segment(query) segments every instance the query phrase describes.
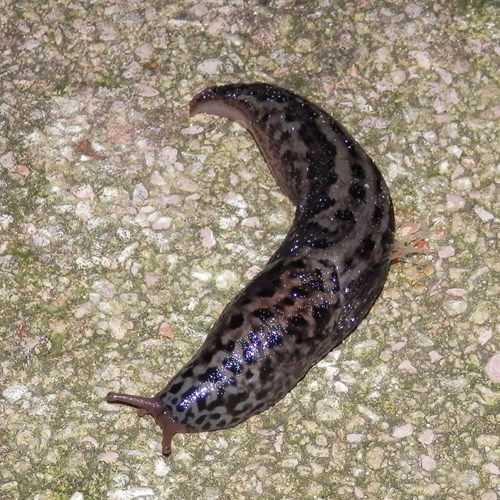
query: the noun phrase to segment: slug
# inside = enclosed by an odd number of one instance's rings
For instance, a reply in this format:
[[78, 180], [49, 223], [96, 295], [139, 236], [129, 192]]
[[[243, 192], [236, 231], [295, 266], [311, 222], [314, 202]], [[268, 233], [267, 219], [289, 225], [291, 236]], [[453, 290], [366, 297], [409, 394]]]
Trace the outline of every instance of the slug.
[[262, 271], [227, 305], [197, 353], [156, 396], [150, 398], [111, 392], [106, 395], [107, 403], [119, 403], [138, 408], [138, 416], [152, 415], [163, 432], [162, 453], [169, 456], [173, 434], [211, 431], [232, 427], [272, 406], [289, 392], [313, 366], [350, 334], [367, 314], [382, 289], [390, 267], [394, 232], [394, 214], [389, 191], [379, 170], [361, 147], [341, 125], [318, 106], [287, 90], [265, 83], [251, 83], [210, 87], [195, 96], [190, 103], [190, 114], [207, 113], [231, 119], [239, 123], [252, 134], [281, 190], [296, 207], [294, 221], [288, 234]]

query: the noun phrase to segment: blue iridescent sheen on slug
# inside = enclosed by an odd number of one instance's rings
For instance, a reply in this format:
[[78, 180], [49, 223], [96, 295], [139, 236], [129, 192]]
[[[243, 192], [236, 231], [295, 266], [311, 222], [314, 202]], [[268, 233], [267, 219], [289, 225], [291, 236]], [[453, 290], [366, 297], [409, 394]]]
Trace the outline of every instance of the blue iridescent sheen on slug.
[[195, 355], [154, 399], [157, 406], [183, 429], [175, 432], [202, 432], [231, 427], [267, 409], [291, 390], [308, 370], [350, 334], [367, 314], [383, 287], [390, 267], [390, 254], [394, 236], [394, 213], [388, 189], [381, 174], [371, 159], [341, 125], [320, 108], [290, 91], [264, 83], [226, 85], [209, 88], [194, 97], [190, 105], [190, 114], [211, 113], [236, 120], [251, 132], [280, 188], [296, 207], [294, 221], [288, 234], [262, 271], [250, 282], [224, 310]]

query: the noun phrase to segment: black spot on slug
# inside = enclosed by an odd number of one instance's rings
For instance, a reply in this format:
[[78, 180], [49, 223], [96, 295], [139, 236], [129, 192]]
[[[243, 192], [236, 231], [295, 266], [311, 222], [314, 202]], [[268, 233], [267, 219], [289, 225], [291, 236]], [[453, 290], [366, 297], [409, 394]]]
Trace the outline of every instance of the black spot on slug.
[[350, 195], [357, 201], [361, 203], [365, 201], [366, 197], [366, 189], [364, 185], [359, 182], [355, 182], [350, 186], [349, 191]]
[[340, 209], [335, 213], [335, 217], [340, 220], [346, 222], [350, 222], [354, 220], [354, 214], [351, 210], [345, 209], [344, 210]]
[[228, 357], [223, 360], [223, 366], [229, 371], [236, 375], [242, 373], [243, 369], [242, 365], [233, 357]]
[[267, 321], [273, 318], [274, 318], [274, 314], [269, 309], [265, 308], [261, 308], [253, 311], [252, 310], [252, 315], [256, 317], [262, 321]]
[[244, 321], [244, 318], [242, 314], [234, 314], [231, 318], [229, 324], [229, 328], [234, 329], [241, 327]]
[[351, 171], [354, 178], [360, 181], [364, 180], [366, 176], [364, 168], [358, 163], [357, 162], [352, 164], [351, 165]]

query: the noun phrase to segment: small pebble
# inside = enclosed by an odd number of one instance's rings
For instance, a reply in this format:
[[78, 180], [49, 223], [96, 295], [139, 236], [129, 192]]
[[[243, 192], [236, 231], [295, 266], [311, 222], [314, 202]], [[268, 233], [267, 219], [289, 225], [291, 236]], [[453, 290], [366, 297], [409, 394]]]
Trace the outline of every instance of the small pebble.
[[200, 230], [200, 234], [202, 241], [202, 247], [207, 248], [211, 248], [216, 245], [216, 240], [214, 236], [213, 232], [210, 227], [205, 227]]
[[408, 423], [397, 427], [393, 430], [392, 436], [396, 438], [402, 438], [407, 437], [412, 435], [414, 430], [414, 426], [412, 424]]
[[26, 399], [30, 397], [30, 392], [26, 386], [21, 384], [13, 384], [7, 387], [2, 391], [2, 395], [8, 402], [13, 403], [18, 401], [22, 399]]
[[161, 477], [165, 477], [170, 473], [171, 469], [171, 467], [166, 464], [164, 459], [162, 458], [161, 458], [154, 461], [154, 474], [157, 476]]
[[494, 218], [493, 214], [479, 206], [474, 206], [474, 211], [483, 222], [487, 222], [494, 219]]
[[500, 353], [492, 356], [489, 360], [485, 366], [484, 370], [487, 376], [491, 381], [496, 383], [500, 383]]
[[496, 464], [489, 462], [491, 463], [487, 463], [482, 466], [483, 470], [484, 470], [489, 473], [494, 475], [498, 475], [500, 474], [500, 470], [498, 466]]
[[198, 71], [203, 74], [211, 75], [215, 75], [219, 73], [222, 65], [223, 64], [221, 60], [213, 58], [207, 59], [201, 62], [198, 66]]
[[164, 230], [170, 228], [172, 222], [172, 218], [170, 217], [159, 217], [159, 218], [155, 220], [151, 226], [153, 230]]
[[455, 255], [455, 250], [453, 247], [449, 246], [444, 246], [446, 247], [441, 247], [438, 251], [438, 256], [441, 258], [447, 258], [451, 257]]
[[169, 324], [165, 323], [162, 323], [160, 326], [159, 331], [160, 335], [170, 339], [174, 338], [175, 335]]
[[465, 199], [461, 196], [457, 195], [447, 194], [446, 197], [446, 208], [451, 211], [457, 211], [465, 207]]
[[346, 441], [350, 443], [358, 443], [365, 439], [365, 435], [363, 434], [358, 434], [354, 433], [352, 434], [348, 434], [346, 437]]
[[126, 330], [123, 326], [122, 322], [118, 319], [113, 319], [108, 322], [108, 324], [110, 329], [113, 335], [117, 340], [121, 340], [125, 337], [126, 331]]
[[133, 191], [132, 200], [133, 205], [137, 205], [141, 204], [144, 200], [148, 198], [149, 195], [147, 190], [143, 184], [139, 182], [135, 187]]
[[404, 372], [412, 374], [417, 374], [417, 370], [412, 364], [409, 360], [404, 360], [398, 367], [398, 369]]
[[80, 319], [89, 314], [92, 308], [92, 303], [88, 301], [82, 304], [75, 310], [74, 315], [76, 319]]
[[98, 461], [106, 463], [111, 463], [116, 462], [119, 456], [118, 453], [112, 451], [109, 451], [102, 453], [97, 456]]
[[110, 490], [107, 494], [107, 500], [132, 500], [137, 498], [146, 497], [150, 497], [155, 495], [153, 489], [145, 487], [133, 487], [129, 489], [124, 489]]
[[425, 445], [429, 445], [434, 441], [435, 437], [434, 431], [430, 429], [426, 429], [419, 434], [418, 439], [419, 442]]
[[424, 454], [421, 458], [421, 463], [422, 467], [425, 471], [430, 472], [436, 469], [437, 465], [435, 460], [431, 457]]
[[438, 361], [442, 359], [442, 357], [438, 352], [434, 351], [430, 351], [429, 353], [429, 357], [430, 357], [432, 363], [438, 362]]

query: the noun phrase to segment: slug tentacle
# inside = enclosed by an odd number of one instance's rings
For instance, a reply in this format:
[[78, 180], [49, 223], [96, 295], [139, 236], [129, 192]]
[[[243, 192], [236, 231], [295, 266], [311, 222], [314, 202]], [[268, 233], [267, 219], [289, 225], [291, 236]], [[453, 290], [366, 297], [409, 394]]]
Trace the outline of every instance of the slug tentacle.
[[185, 433], [190, 431], [173, 419], [169, 412], [164, 407], [161, 401], [158, 397], [149, 398], [121, 393], [109, 392], [106, 396], [106, 402], [113, 404], [123, 404], [137, 408], [137, 413], [139, 417], [150, 415], [153, 417], [162, 430], [163, 435], [162, 446], [162, 453], [166, 456], [171, 455], [171, 441], [173, 436], [178, 433]]
[[343, 127], [320, 108], [292, 92], [264, 83], [226, 85], [209, 88], [194, 97], [190, 104], [190, 114], [209, 113], [236, 120], [251, 132], [279, 186], [296, 207], [294, 222], [288, 234], [263, 271], [252, 280], [225, 309], [196, 354], [155, 398], [141, 398], [111, 394], [108, 400], [138, 407], [154, 416], [164, 431], [169, 451], [172, 432], [202, 432], [230, 427], [268, 408], [290, 391], [309, 369], [354, 330], [368, 312], [383, 287], [390, 265], [390, 253], [394, 236], [394, 214], [387, 186], [373, 162]]

